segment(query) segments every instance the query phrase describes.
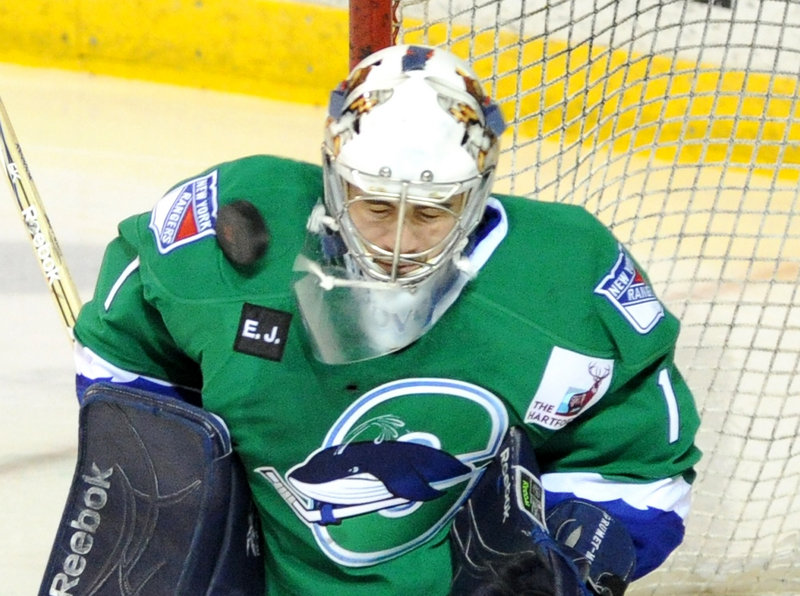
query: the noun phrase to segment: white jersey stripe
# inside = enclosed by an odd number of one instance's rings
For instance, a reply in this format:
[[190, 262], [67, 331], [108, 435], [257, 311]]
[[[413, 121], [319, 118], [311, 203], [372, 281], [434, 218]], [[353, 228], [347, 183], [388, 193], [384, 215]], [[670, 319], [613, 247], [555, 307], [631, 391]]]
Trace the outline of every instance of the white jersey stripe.
[[579, 498], [597, 503], [620, 499], [636, 509], [644, 510], [650, 507], [665, 511], [673, 511], [685, 520], [690, 508], [691, 494], [691, 485], [680, 476], [648, 483], [629, 483], [609, 480], [596, 473], [551, 473], [542, 475], [542, 484], [546, 491], [558, 493], [570, 493]]

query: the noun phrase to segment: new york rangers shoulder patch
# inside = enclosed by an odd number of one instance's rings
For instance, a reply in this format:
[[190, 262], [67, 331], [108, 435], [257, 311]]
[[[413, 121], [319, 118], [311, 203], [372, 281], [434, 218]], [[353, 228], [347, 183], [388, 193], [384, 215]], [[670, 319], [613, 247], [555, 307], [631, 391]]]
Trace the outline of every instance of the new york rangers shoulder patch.
[[217, 170], [185, 182], [173, 189], [159, 200], [152, 211], [149, 227], [153, 231], [159, 252], [165, 254], [179, 247], [215, 233], [215, 224], [218, 206], [217, 187]]
[[664, 315], [664, 309], [651, 287], [638, 270], [633, 260], [620, 244], [618, 260], [594, 290], [595, 293], [606, 297], [611, 304], [617, 309], [638, 333], [644, 334], [652, 330]]

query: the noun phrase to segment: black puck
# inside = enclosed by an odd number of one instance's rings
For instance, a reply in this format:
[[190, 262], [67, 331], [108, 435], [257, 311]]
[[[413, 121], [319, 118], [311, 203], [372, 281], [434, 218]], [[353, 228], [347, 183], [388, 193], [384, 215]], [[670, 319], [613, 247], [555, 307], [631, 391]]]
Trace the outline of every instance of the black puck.
[[269, 242], [269, 233], [263, 218], [257, 208], [250, 202], [246, 200], [236, 200], [220, 207], [217, 216], [216, 229], [217, 241], [225, 257], [234, 265], [247, 267], [255, 263], [265, 255]]

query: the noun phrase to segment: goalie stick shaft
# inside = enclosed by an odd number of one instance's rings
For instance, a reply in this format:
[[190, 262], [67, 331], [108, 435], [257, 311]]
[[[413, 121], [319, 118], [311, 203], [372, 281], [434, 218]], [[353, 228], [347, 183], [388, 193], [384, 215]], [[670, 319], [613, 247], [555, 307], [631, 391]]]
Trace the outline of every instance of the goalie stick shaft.
[[0, 136], [2, 140], [2, 161], [12, 192], [15, 196], [21, 217], [29, 233], [33, 249], [45, 280], [58, 308], [59, 312], [71, 338], [72, 332], [81, 304], [78, 292], [67, 266], [52, 227], [32, 178], [4, 104], [0, 99]]

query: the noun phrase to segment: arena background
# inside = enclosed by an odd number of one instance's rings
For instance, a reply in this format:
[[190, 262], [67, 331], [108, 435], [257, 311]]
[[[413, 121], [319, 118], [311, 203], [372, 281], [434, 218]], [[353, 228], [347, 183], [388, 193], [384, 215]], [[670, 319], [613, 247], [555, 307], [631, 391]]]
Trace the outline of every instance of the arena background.
[[[253, 153], [273, 153], [314, 161], [318, 159], [322, 119], [329, 90], [345, 76], [348, 64], [347, 15], [343, 1], [316, 4], [251, 0], [130, 0], [122, 3], [99, 0], [0, 0], [0, 91], [83, 298], [88, 300], [104, 245], [113, 237], [117, 221], [133, 212], [147, 209], [172, 183], [214, 163]], [[43, 284], [25, 232], [9, 196], [0, 200], [0, 304], [5, 308], [0, 329], [0, 531], [0, 593], [10, 596], [35, 594], [59, 519], [75, 461], [77, 407], [72, 392], [72, 365], [68, 341]], [[750, 11], [758, 0], [739, 0], [738, 10]], [[690, 2], [698, 10], [708, 10], [705, 4]]]
[[105, 0], [28, 0], [21, 2], [3, 0], [0, 4], [0, 61], [37, 66], [45, 66], [263, 96], [275, 99], [306, 103], [324, 103], [331, 88], [346, 75], [348, 64], [348, 18], [345, 1], [334, 5], [267, 0], [131, 0], [124, 2], [109, 2]]

